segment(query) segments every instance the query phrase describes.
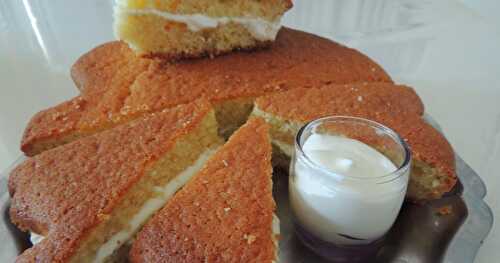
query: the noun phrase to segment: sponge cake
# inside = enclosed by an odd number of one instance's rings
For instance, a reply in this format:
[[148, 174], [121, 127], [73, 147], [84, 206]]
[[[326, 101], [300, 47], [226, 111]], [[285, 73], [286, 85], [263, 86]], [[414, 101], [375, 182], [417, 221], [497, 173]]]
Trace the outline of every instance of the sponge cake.
[[250, 49], [268, 44], [274, 40], [280, 28], [281, 17], [292, 5], [291, 0], [239, 0], [225, 1], [203, 0], [167, 0], [153, 1], [131, 0], [119, 0], [115, 6], [115, 33], [119, 39], [126, 41], [130, 46], [140, 54], [148, 56], [160, 56], [164, 58], [198, 57], [205, 55], [211, 56], [237, 49]]
[[18, 256], [17, 262], [103, 262], [120, 258], [127, 254], [127, 244], [136, 232], [155, 211], [161, 208], [172, 195], [198, 171], [220, 143], [213, 110], [205, 100], [156, 113], [96, 135], [87, 137], [43, 153], [27, 160], [16, 168], [11, 174], [9, 180], [9, 190], [12, 197], [10, 213], [11, 221], [24, 231], [29, 231], [45, 236], [43, 240]]
[[72, 70], [72, 76], [82, 92], [80, 96], [39, 113], [32, 118], [25, 131], [21, 147], [26, 154], [31, 156], [61, 144], [105, 130], [138, 117], [145, 113], [153, 112], [192, 101], [200, 97], [205, 97], [213, 103], [216, 111], [216, 117], [223, 135], [228, 135], [245, 122], [252, 109], [254, 98], [270, 93], [298, 88], [319, 87], [329, 83], [376, 82], [391, 82], [390, 77], [375, 63], [360, 53], [323, 38], [299, 31], [283, 28], [280, 32], [275, 43], [268, 49], [250, 53], [246, 52], [237, 52], [211, 59], [202, 59], [182, 61], [177, 63], [166, 63], [160, 60], [137, 58], [124, 43], [114, 42], [103, 45], [85, 55], [77, 61]]
[[171, 200], [140, 232], [132, 247], [130, 258], [131, 262], [267, 262], [277, 262], [277, 235], [279, 231], [279, 224], [274, 215], [275, 205], [272, 195], [271, 147], [266, 123], [261, 119], [251, 119], [245, 125], [235, 132], [226, 144], [208, 161], [203, 169], [181, 190]]

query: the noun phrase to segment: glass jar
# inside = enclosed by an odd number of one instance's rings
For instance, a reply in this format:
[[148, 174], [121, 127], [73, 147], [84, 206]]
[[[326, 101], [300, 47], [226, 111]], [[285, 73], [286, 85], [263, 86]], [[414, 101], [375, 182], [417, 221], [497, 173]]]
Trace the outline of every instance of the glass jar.
[[296, 137], [294, 154], [291, 161], [289, 183], [290, 201], [297, 234], [304, 244], [322, 256], [339, 261], [357, 262], [374, 255], [380, 247], [384, 236], [394, 223], [403, 203], [408, 185], [411, 162], [411, 153], [406, 143], [397, 133], [381, 124], [366, 119], [339, 116], [317, 119], [301, 128]]

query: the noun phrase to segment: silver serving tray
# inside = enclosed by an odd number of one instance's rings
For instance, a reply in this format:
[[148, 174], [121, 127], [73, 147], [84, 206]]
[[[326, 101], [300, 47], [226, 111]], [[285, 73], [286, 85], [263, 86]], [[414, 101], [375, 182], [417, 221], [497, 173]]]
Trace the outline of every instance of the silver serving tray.
[[[481, 179], [460, 157], [456, 155], [456, 165], [459, 182], [454, 189], [443, 198], [423, 205], [405, 203], [395, 224], [387, 236], [383, 247], [374, 262], [421, 263], [441, 262], [466, 263], [473, 262], [479, 248], [491, 229], [493, 222], [493, 215], [490, 209], [483, 199], [486, 194], [486, 187]], [[295, 236], [290, 216], [288, 200], [288, 175], [286, 171], [277, 169], [274, 173], [274, 196], [278, 206], [278, 215], [280, 219], [281, 237], [279, 244], [280, 248], [280, 262], [327, 262], [314, 254], [302, 245]], [[31, 245], [27, 234], [19, 231], [9, 220], [9, 195], [7, 191], [7, 182], [8, 172], [25, 159], [21, 156], [4, 174], [0, 174], [0, 211], [2, 217], [0, 223], [0, 262], [13, 262], [16, 256]], [[452, 212], [448, 215], [438, 215], [437, 210], [444, 206], [451, 206]], [[425, 118], [436, 127], [439, 127], [430, 117]]]

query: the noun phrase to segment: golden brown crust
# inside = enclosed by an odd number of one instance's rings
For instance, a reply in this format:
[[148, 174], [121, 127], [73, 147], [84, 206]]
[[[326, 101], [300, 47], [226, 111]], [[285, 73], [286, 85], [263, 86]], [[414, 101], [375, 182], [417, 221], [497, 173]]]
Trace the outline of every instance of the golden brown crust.
[[[412, 157], [414, 162], [419, 161], [438, 169], [438, 173], [445, 175], [445, 178], [439, 179], [440, 183], [439, 187], [434, 189], [423, 196], [414, 196], [413, 199], [429, 200], [441, 198], [443, 194], [449, 192], [455, 185], [457, 180], [456, 173], [455, 158], [453, 149], [445, 137], [437, 130], [425, 121], [419, 116], [390, 116], [374, 119], [392, 128], [402, 136], [406, 140], [412, 151]], [[412, 176], [418, 176], [413, 173]]]
[[[256, 107], [262, 111], [280, 119], [296, 123], [304, 123], [322, 117], [336, 115], [355, 116], [370, 119], [381, 123], [393, 129], [403, 137], [411, 147], [414, 161], [420, 161], [435, 168], [447, 177], [441, 180], [441, 185], [425, 196], [411, 197], [418, 199], [433, 199], [438, 198], [452, 189], [456, 182], [455, 163], [453, 150], [451, 146], [443, 135], [422, 119], [424, 111], [423, 104], [414, 90], [408, 87], [384, 83], [337, 85], [315, 89], [299, 89], [268, 95], [256, 99]], [[420, 176], [415, 173], [411, 176]]]
[[[32, 117], [24, 132], [21, 143], [21, 150], [30, 156], [51, 147], [45, 147], [45, 145], [50, 145], [52, 140], [57, 140], [61, 145], [64, 137], [69, 137], [78, 133], [78, 124], [82, 116], [85, 112], [88, 105], [87, 101], [81, 97], [77, 97], [48, 109], [39, 112]], [[40, 142], [37, 145], [34, 141]]]
[[111, 130], [58, 147], [27, 160], [18, 166], [11, 174], [9, 180], [9, 191], [12, 197], [10, 213], [11, 221], [23, 230], [30, 230], [48, 236], [42, 242], [27, 250], [16, 260], [20, 262], [66, 262], [79, 246], [79, 242], [97, 225], [104, 220], [118, 204], [131, 187], [144, 175], [146, 170], [171, 148], [176, 139], [194, 130], [212, 108], [206, 100], [196, 102], [146, 116], [142, 119], [115, 128]]
[[[133, 116], [189, 102], [205, 95], [213, 104], [237, 98], [251, 98], [279, 91], [308, 87], [318, 87], [332, 83], [373, 82], [392, 82], [382, 68], [361, 53], [320, 37], [299, 31], [283, 28], [280, 32], [276, 41], [270, 48], [254, 52], [238, 52], [214, 58], [184, 60], [174, 63], [166, 63], [156, 60], [137, 58], [125, 43], [113, 42], [104, 45], [84, 55], [73, 67], [73, 77], [83, 91], [81, 95], [73, 100], [80, 100], [90, 105], [76, 115], [71, 131], [66, 134], [58, 131], [68, 125], [63, 119], [52, 119], [51, 115], [68, 111], [66, 103], [41, 112], [29, 123], [22, 141], [23, 151], [28, 155], [34, 155], [46, 149], [35, 146], [49, 140], [62, 143], [61, 138], [82, 130], [90, 133], [111, 127], [128, 120]], [[101, 56], [117, 58], [108, 60]], [[119, 63], [109, 63], [109, 61], [124, 61]], [[104, 73], [99, 73], [101, 68], [105, 68]]]
[[293, 91], [283, 92], [257, 98], [255, 103], [259, 109], [273, 114], [285, 119], [290, 119], [302, 122], [307, 122], [322, 116], [335, 115], [341, 115], [367, 117], [375, 116], [380, 114], [403, 115], [409, 114], [421, 116], [424, 112], [424, 105], [418, 96], [412, 88], [402, 85], [396, 85], [388, 83], [357, 83], [359, 84], [330, 85], [319, 88], [309, 89], [294, 89]]
[[[102, 88], [106, 88], [106, 82], [114, 77], [120, 69], [126, 67], [129, 62], [134, 62], [134, 54], [130, 52], [128, 48], [119, 42], [111, 42], [96, 47], [79, 58], [71, 68], [71, 76], [75, 84], [80, 90], [84, 90], [84, 87], [93, 86], [93, 90], [97, 90]], [[95, 84], [100, 84], [98, 85], [92, 86]]]
[[224, 146], [213, 156], [202, 170], [149, 222], [138, 235], [130, 254], [131, 262], [270, 262], [275, 259], [276, 248], [273, 242], [272, 221], [275, 205], [272, 195], [271, 147], [268, 136], [267, 126], [263, 120], [255, 118], [251, 120], [236, 132]]

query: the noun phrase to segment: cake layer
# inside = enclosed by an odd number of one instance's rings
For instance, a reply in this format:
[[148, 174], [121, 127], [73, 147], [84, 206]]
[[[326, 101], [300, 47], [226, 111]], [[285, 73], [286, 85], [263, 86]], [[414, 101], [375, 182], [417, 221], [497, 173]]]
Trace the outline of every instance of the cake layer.
[[18, 166], [11, 174], [9, 180], [9, 190], [12, 197], [10, 214], [12, 222], [22, 230], [35, 232], [45, 236], [43, 240], [18, 257], [18, 262], [94, 262], [103, 262], [118, 255], [117, 250], [128, 241], [145, 221], [170, 198], [173, 193], [194, 174], [208, 157], [207, 149], [216, 147], [221, 141], [217, 135], [217, 126], [213, 110], [207, 101], [199, 101], [152, 114], [115, 128], [56, 148], [29, 159]]
[[189, 14], [197, 14], [202, 13], [210, 17], [221, 17], [225, 16], [232, 17], [242, 17], [247, 16], [260, 17], [265, 20], [272, 21], [282, 15], [283, 11], [292, 7], [292, 1], [288, 0], [240, 0], [224, 1], [202, 0], [163, 0], [155, 1], [133, 0], [119, 0], [118, 3], [122, 6], [132, 9], [155, 9], [159, 11], [163, 11], [182, 15]]
[[[408, 143], [412, 149], [413, 159], [410, 181], [407, 197], [415, 201], [421, 201], [439, 198], [445, 193], [451, 190], [456, 182], [455, 166], [453, 150], [443, 135], [428, 124], [422, 118], [424, 111], [423, 105], [416, 93], [410, 87], [384, 83], [336, 85], [314, 89], [297, 89], [265, 96], [257, 99], [253, 114], [264, 118], [271, 126], [271, 135], [275, 147], [281, 151], [278, 155], [290, 157], [294, 149], [294, 143], [295, 135], [304, 124], [317, 118], [336, 115], [361, 117], [379, 122], [391, 128], [401, 135]], [[287, 162], [279, 161], [275, 163], [286, 164]]]
[[281, 17], [292, 5], [290, 0], [245, 1], [173, 1], [169, 0], [157, 1], [120, 0], [115, 6], [115, 33], [119, 39], [126, 41], [130, 46], [140, 54], [148, 56], [160, 56], [164, 58], [199, 57], [205, 55], [215, 55], [228, 52], [235, 49], [250, 49], [268, 44], [274, 40], [281, 26], [280, 21]]
[[333, 83], [374, 82], [391, 82], [390, 77], [375, 63], [360, 53], [323, 38], [299, 31], [283, 28], [280, 32], [276, 41], [269, 49], [252, 52], [237, 52], [212, 59], [201, 59], [167, 63], [161, 60], [138, 58], [123, 43], [117, 42], [108, 43], [93, 50], [79, 59], [72, 69], [72, 76], [81, 91], [80, 96], [49, 109], [40, 112], [33, 117], [25, 130], [21, 148], [28, 155], [33, 155], [56, 146], [109, 128], [130, 120], [148, 112], [153, 112], [192, 101], [200, 97], [205, 97], [215, 105], [217, 118], [221, 127], [236, 127], [244, 121], [251, 110], [253, 98], [275, 92], [299, 88], [319, 87]]
[[254, 118], [234, 133], [226, 144], [218, 150], [201, 171], [181, 190], [171, 200], [139, 233], [132, 247], [130, 258], [132, 262], [277, 262], [277, 221], [274, 216], [275, 204], [272, 195], [271, 147], [266, 123], [261, 119]]

